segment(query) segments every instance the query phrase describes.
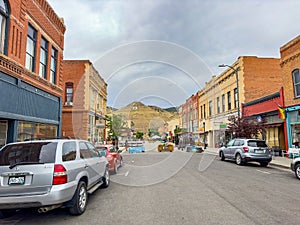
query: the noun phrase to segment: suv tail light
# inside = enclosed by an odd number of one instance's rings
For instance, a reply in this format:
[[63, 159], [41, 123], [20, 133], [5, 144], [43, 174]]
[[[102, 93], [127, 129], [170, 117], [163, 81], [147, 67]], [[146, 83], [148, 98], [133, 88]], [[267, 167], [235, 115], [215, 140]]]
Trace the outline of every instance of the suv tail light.
[[249, 152], [249, 148], [247, 147], [243, 147], [243, 151], [245, 152]]
[[63, 184], [67, 183], [67, 172], [64, 166], [60, 164], [55, 164], [54, 166], [53, 181], [53, 185], [56, 185]]

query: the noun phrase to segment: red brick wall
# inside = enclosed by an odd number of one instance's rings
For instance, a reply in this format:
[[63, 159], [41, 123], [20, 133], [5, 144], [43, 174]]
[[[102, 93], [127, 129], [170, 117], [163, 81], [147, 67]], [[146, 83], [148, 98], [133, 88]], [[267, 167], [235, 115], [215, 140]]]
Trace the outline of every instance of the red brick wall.
[[285, 106], [290, 106], [300, 104], [300, 98], [295, 98], [293, 82], [292, 74], [293, 70], [298, 69], [300, 70], [300, 35], [280, 48], [281, 60], [281, 65], [280, 63], [283, 73], [283, 78], [284, 94]]
[[243, 75], [244, 93], [245, 100], [244, 98], [244, 103], [246, 103], [259, 98], [275, 93], [279, 91], [283, 84], [282, 73], [280, 66], [280, 59], [270, 58], [245, 57], [244, 57], [240, 57], [242, 58]]
[[[86, 80], [85, 78], [86, 66], [91, 62], [87, 60], [64, 60], [63, 63], [64, 68], [63, 70], [64, 84], [68, 82], [73, 82], [73, 106], [63, 106], [62, 117], [62, 133], [66, 135], [66, 136], [79, 137], [82, 139], [88, 139], [88, 124], [88, 111], [85, 110], [85, 94], [86, 96], [85, 89], [86, 85], [85, 84]], [[63, 85], [63, 105], [65, 102], [65, 85]]]
[[[65, 26], [59, 17], [55, 13], [49, 4], [44, 0], [8, 0], [10, 12], [9, 26], [7, 44], [7, 56], [2, 55], [2, 60], [6, 60], [10, 61], [10, 64], [20, 69], [17, 74], [13, 66], [1, 65], [2, 68], [11, 75], [21, 79], [41, 89], [60, 97], [62, 94], [62, 65], [64, 42], [64, 38]], [[37, 31], [37, 36], [36, 59], [35, 70], [33, 73], [25, 69], [26, 47], [28, 24], [29, 22]], [[45, 36], [49, 43], [48, 60], [48, 76], [46, 80], [38, 76], [39, 70], [39, 57], [41, 35]], [[52, 45], [58, 50], [57, 69], [57, 83], [54, 85], [49, 82], [50, 60]]]

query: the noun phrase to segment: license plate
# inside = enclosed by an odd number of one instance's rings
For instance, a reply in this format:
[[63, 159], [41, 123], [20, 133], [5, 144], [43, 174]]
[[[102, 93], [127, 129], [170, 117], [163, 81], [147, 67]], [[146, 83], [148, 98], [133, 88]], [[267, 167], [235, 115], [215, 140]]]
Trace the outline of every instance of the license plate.
[[8, 184], [11, 185], [23, 185], [25, 182], [25, 176], [11, 176], [13, 177], [9, 177], [9, 179]]
[[254, 152], [259, 153], [264, 153], [264, 150], [257, 150]]

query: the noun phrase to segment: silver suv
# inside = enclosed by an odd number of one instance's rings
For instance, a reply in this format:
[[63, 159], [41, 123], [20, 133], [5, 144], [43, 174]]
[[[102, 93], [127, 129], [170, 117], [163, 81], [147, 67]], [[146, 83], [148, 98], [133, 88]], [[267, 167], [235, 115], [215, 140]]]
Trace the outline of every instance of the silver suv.
[[224, 146], [219, 149], [219, 155], [222, 161], [226, 158], [235, 160], [236, 164], [241, 165], [244, 163], [251, 161], [255, 161], [260, 163], [260, 165], [266, 167], [271, 160], [272, 160], [272, 156], [270, 152], [270, 150], [268, 146], [264, 140], [254, 139], [249, 139], [238, 138], [230, 140], [225, 146]]
[[37, 207], [39, 212], [45, 212], [49, 210], [63, 206], [68, 207], [71, 214], [76, 215], [80, 215], [85, 211], [87, 204], [88, 193], [91, 193], [101, 186], [108, 187], [109, 183], [109, 172], [108, 163], [105, 157], [101, 156], [92, 144], [87, 141], [71, 139], [70, 140], [54, 139], [49, 140], [40, 140], [10, 143], [0, 149], [0, 210], [2, 217], [12, 209], [28, 208]]

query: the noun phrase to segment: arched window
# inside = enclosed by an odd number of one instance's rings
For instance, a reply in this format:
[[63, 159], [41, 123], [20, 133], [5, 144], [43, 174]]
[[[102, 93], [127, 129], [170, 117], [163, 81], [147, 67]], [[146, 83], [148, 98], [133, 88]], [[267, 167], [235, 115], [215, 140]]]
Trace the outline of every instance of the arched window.
[[294, 92], [296, 98], [300, 97], [300, 78], [299, 69], [295, 69], [292, 73], [293, 78]]
[[6, 32], [6, 28], [8, 17], [8, 9], [6, 0], [0, 0], [0, 53], [4, 53], [5, 45]]
[[65, 105], [72, 105], [73, 101], [73, 91], [74, 93], [73, 87], [73, 83], [71, 82], [67, 82], [65, 86]]

